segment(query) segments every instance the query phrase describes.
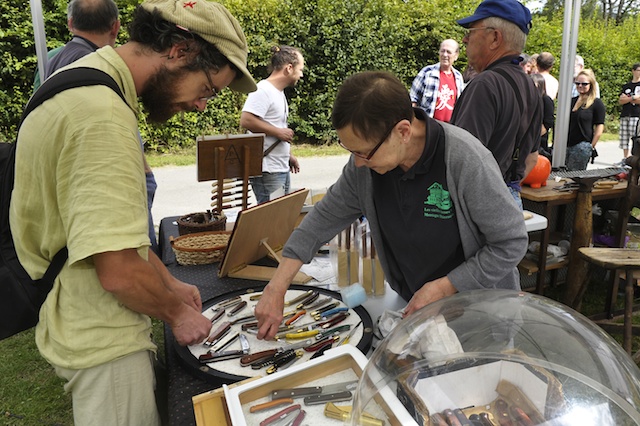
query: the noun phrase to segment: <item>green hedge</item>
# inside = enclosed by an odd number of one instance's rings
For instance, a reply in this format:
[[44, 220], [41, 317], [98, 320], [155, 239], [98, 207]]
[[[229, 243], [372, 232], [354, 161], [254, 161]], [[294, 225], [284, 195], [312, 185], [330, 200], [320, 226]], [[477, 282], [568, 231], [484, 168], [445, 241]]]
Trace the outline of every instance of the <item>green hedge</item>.
[[[272, 45], [289, 44], [300, 48], [306, 57], [305, 78], [294, 88], [286, 90], [290, 105], [290, 123], [296, 134], [296, 141], [317, 144], [330, 143], [336, 139], [330, 124], [331, 107], [338, 87], [344, 78], [358, 71], [379, 69], [393, 71], [408, 87], [417, 72], [425, 65], [436, 62], [440, 40], [447, 38], [461, 39], [462, 30], [454, 21], [471, 13], [479, 1], [465, 0], [452, 2], [448, 0], [283, 0], [222, 0], [223, 4], [238, 18], [246, 34], [250, 48], [249, 69], [257, 80], [267, 77], [266, 67]], [[0, 3], [0, 48], [2, 61], [0, 67], [0, 100], [2, 107], [0, 118], [0, 139], [14, 140], [19, 115], [30, 94], [36, 62], [29, 4], [21, 0], [10, 0]], [[578, 50], [598, 77], [604, 102], [611, 117], [616, 117], [619, 112], [617, 98], [619, 87], [630, 78], [630, 65], [640, 59], [640, 43], [629, 42], [637, 39], [639, 20], [633, 17], [618, 26], [595, 20], [581, 22]], [[162, 152], [175, 148], [192, 146], [196, 135], [239, 132], [239, 117], [245, 96], [225, 90], [219, 98], [211, 102], [204, 113], [184, 113], [172, 118], [166, 125], [150, 126], [141, 118], [140, 127], [149, 149]], [[550, 18], [535, 16], [526, 52], [550, 51], [559, 59], [552, 72], [558, 75], [562, 40], [562, 13]], [[65, 43], [69, 36], [66, 27], [66, 0], [42, 0], [49, 49]], [[137, 1], [118, 0], [123, 28], [119, 38], [120, 44], [126, 41], [126, 24]], [[456, 66], [462, 70], [466, 63], [463, 48]]]

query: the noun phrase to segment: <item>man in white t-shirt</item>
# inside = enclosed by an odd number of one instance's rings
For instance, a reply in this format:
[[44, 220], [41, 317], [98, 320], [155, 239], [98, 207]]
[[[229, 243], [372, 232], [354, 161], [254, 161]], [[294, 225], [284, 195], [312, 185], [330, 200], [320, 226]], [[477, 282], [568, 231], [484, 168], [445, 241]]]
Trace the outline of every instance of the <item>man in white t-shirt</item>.
[[262, 176], [252, 177], [250, 181], [258, 203], [263, 203], [270, 200], [271, 194], [282, 189], [285, 194], [289, 192], [290, 186], [290, 172], [299, 173], [299, 164], [297, 160], [291, 153], [290, 143], [293, 139], [294, 133], [288, 126], [287, 120], [289, 111], [284, 89], [295, 85], [303, 77], [304, 59], [301, 53], [298, 49], [285, 45], [272, 48], [272, 56], [269, 68], [270, 76], [257, 84], [258, 89], [248, 95], [241, 114], [240, 125], [252, 133], [265, 133], [263, 162], [262, 167]]
[[548, 52], [541, 52], [537, 58], [537, 66], [539, 74], [541, 74], [545, 80], [546, 92], [549, 97], [555, 101], [558, 91], [559, 87], [559, 83], [557, 79], [549, 73], [554, 64], [555, 60], [554, 56]]

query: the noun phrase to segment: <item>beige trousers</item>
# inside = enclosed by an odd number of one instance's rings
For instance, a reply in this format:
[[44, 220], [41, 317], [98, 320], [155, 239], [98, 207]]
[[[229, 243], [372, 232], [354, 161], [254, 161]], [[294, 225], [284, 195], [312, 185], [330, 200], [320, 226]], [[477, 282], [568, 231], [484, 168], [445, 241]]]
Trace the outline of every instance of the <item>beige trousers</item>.
[[154, 394], [155, 378], [152, 359], [154, 355], [147, 351], [132, 354], [105, 364], [82, 370], [73, 370], [54, 366], [58, 376], [69, 381], [64, 385], [65, 392], [71, 392], [73, 404], [74, 422], [76, 426], [92, 425], [109, 426], [156, 426], [161, 425]]

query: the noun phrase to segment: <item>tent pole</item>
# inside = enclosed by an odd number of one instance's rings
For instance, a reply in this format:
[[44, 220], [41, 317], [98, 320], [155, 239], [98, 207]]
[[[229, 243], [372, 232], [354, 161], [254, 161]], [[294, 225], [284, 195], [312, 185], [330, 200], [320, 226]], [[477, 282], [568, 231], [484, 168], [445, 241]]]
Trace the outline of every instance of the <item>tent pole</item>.
[[40, 81], [44, 82], [45, 78], [44, 77], [47, 60], [46, 34], [45, 33], [42, 7], [41, 0], [30, 0], [31, 11], [35, 42], [36, 52], [38, 64], [38, 70], [40, 77]]
[[552, 166], [557, 168], [565, 165], [565, 160], [569, 126], [569, 120], [571, 105], [571, 96], [573, 85], [573, 81], [574, 63], [576, 54], [580, 14], [581, 0], [573, 0], [573, 6], [571, 5], [572, 0], [565, 0], [565, 6], [562, 47], [561, 55], [560, 80], [558, 99], [556, 123], [554, 130], [553, 143], [553, 155]]

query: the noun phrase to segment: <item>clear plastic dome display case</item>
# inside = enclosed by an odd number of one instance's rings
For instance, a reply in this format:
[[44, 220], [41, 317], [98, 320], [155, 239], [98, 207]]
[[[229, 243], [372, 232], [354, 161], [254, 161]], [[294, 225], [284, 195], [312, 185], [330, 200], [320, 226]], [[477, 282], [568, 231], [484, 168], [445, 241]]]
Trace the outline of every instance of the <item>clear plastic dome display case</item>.
[[[600, 426], [640, 425], [640, 371], [632, 360], [612, 338], [584, 316], [553, 300], [525, 292], [502, 290], [479, 290], [457, 294], [429, 305], [402, 321], [380, 344], [365, 367], [354, 399], [351, 420], [351, 424], [367, 424], [372, 417], [388, 424], [513, 426], [522, 425], [551, 425]], [[379, 407], [390, 398], [397, 398], [401, 404], [395, 404], [394, 418], [390, 419]]]

